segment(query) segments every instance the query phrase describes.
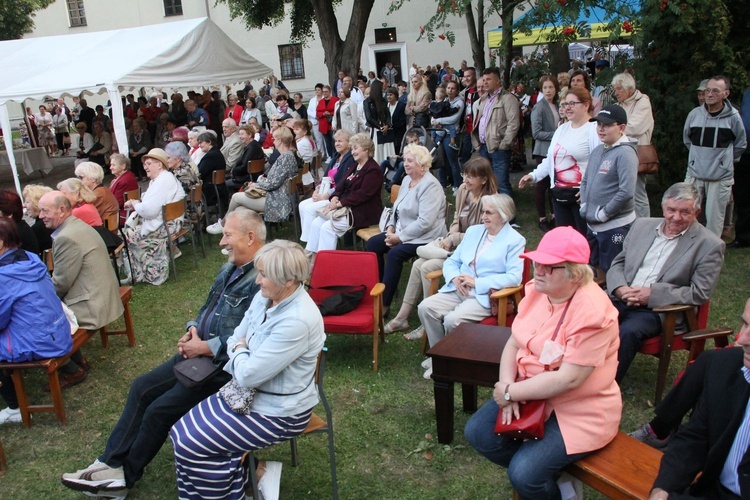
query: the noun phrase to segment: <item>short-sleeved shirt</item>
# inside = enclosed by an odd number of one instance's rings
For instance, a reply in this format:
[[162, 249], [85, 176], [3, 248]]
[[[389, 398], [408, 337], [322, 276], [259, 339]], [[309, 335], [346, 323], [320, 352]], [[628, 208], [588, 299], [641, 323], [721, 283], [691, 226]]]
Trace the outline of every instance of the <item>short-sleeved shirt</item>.
[[[604, 291], [593, 282], [578, 289], [571, 302], [555, 342], [564, 347], [563, 358], [550, 364], [550, 370], [557, 370], [563, 362], [595, 368], [579, 387], [562, 393], [547, 400], [546, 417], [555, 411], [568, 455], [596, 450], [608, 444], [617, 434], [622, 412], [622, 401], [619, 387], [615, 381], [619, 343], [618, 313]], [[516, 359], [518, 367], [518, 381], [538, 375], [546, 369], [539, 360], [545, 341], [552, 338], [566, 304], [552, 304], [546, 295], [536, 291], [533, 279], [526, 286], [526, 295], [519, 305], [519, 311], [512, 326], [513, 337], [520, 347]]]

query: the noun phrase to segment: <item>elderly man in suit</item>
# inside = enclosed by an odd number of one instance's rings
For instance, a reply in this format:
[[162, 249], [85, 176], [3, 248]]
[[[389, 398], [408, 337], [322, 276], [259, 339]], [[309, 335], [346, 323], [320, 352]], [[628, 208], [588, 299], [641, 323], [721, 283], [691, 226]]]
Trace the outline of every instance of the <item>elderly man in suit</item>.
[[[89, 330], [97, 330], [107, 325], [122, 315], [124, 309], [120, 299], [118, 283], [104, 241], [92, 227], [72, 215], [70, 201], [60, 191], [52, 191], [42, 196], [39, 201], [40, 218], [48, 229], [52, 230], [52, 256], [54, 264], [52, 279], [57, 294], [66, 305], [73, 311], [80, 327]], [[66, 387], [81, 382], [86, 376], [88, 364], [80, 353], [76, 352], [71, 358], [73, 362], [62, 367], [61, 387]]]
[[222, 121], [222, 127], [224, 138], [224, 142], [220, 149], [220, 151], [224, 157], [227, 165], [234, 166], [242, 155], [245, 145], [239, 136], [236, 121], [230, 117]]
[[659, 314], [652, 311], [655, 307], [677, 304], [701, 305], [707, 301], [717, 283], [722, 266], [725, 247], [724, 242], [701, 225], [695, 222], [700, 210], [701, 198], [694, 186], [685, 182], [672, 185], [663, 195], [662, 204], [664, 218], [637, 218], [623, 243], [623, 250], [613, 261], [607, 275], [607, 286], [613, 302], [619, 311], [620, 333], [619, 363], [616, 380], [621, 382], [643, 341], [659, 334], [661, 330], [661, 320]]
[[702, 498], [731, 499], [750, 498], [750, 299], [742, 315], [742, 327], [735, 340], [738, 347], [703, 353], [699, 359], [710, 355], [700, 378], [693, 377], [691, 392], [699, 394], [698, 400], [689, 422], [676, 433], [662, 459], [659, 471], [649, 498], [655, 500], [671, 498]]

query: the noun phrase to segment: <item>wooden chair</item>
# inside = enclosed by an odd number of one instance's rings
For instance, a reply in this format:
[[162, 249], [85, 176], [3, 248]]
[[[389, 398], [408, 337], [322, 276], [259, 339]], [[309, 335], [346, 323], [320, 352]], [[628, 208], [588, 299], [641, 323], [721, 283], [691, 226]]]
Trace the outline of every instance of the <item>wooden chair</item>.
[[[166, 232], [169, 255], [175, 280], [177, 280], [177, 273], [174, 255], [176, 246], [176, 241], [180, 238], [189, 234], [191, 239], [195, 267], [198, 268], [197, 254], [195, 244], [194, 232], [189, 218], [185, 217], [186, 205], [184, 197], [183, 199], [167, 204], [162, 207], [162, 226]], [[170, 232], [168, 223], [183, 217], [183, 224], [179, 231], [174, 233]]]
[[[382, 232], [379, 227], [379, 225], [372, 225], [372, 226], [365, 228], [360, 229], [356, 232], [356, 236], [363, 242], [363, 248], [368, 240], [372, 237]], [[390, 196], [390, 200], [391, 206], [395, 203], [400, 189], [400, 185], [393, 185], [391, 189]]]
[[[307, 426], [301, 435], [303, 436], [315, 433], [326, 433], [328, 437], [329, 460], [331, 473], [332, 489], [332, 497], [334, 500], [338, 498], [338, 493], [336, 467], [334, 443], [334, 433], [331, 409], [323, 387], [323, 381], [325, 357], [328, 349], [324, 347], [319, 356], [315, 376], [315, 381], [319, 396], [325, 412], [325, 420], [313, 412], [310, 420]], [[247, 452], [242, 460], [250, 460], [249, 465], [251, 476], [252, 492], [257, 494], [257, 477], [253, 458], [253, 452]], [[299, 464], [297, 437], [290, 439], [292, 461], [292, 465], [297, 468]], [[259, 498], [254, 493], [252, 498]]]
[[225, 180], [226, 170], [221, 169], [219, 170], [214, 170], [212, 173], [212, 184], [216, 195], [216, 199], [218, 210], [218, 216], [220, 220], [224, 215], [223, 207], [221, 201], [219, 186], [225, 184]]
[[[710, 306], [709, 301], [699, 306], [685, 305], [674, 305], [652, 308], [653, 312], [663, 314], [662, 331], [661, 335], [645, 340], [641, 346], [639, 353], [659, 357], [654, 404], [658, 404], [662, 399], [672, 354], [676, 350], [692, 350], [691, 338], [699, 339], [695, 337], [685, 336], [691, 332], [702, 333], [706, 331]], [[718, 334], [713, 337], [717, 347], [724, 347], [728, 345], [728, 336], [732, 331], [728, 329], [713, 329]], [[677, 320], [679, 316], [683, 316], [687, 327], [686, 331], [681, 333], [676, 331]], [[697, 343], [695, 349], [699, 348]]]
[[[59, 378], [58, 369], [77, 351], [88, 341], [95, 332], [79, 328], [72, 336], [73, 345], [69, 353], [60, 357], [13, 363], [9, 362], [0, 362], [0, 369], [9, 371], [14, 384], [22, 419], [23, 427], [31, 427], [31, 413], [44, 412], [54, 412], [61, 425], [65, 425], [67, 421]], [[52, 401], [52, 405], [30, 405], [24, 381], [24, 371], [30, 368], [37, 368], [45, 370], [48, 380]]]
[[203, 236], [203, 232], [206, 226], [206, 206], [205, 206], [201, 182], [200, 182], [191, 188], [189, 196], [190, 211], [188, 215], [191, 219], [191, 224], [193, 232], [197, 234], [201, 244], [203, 257], [206, 258], [205, 246]]
[[247, 168], [248, 174], [250, 175], [253, 182], [256, 181], [259, 176], [264, 173], [266, 160], [262, 158], [255, 160], [249, 160]]
[[[134, 325], [130, 308], [129, 303], [132, 298], [133, 286], [119, 286], [119, 293], [124, 310], [123, 317], [125, 324], [125, 330], [109, 330], [106, 326], [100, 329], [101, 342], [104, 348], [108, 348], [109, 336], [116, 335], [125, 335], [127, 336], [130, 347], [135, 347]], [[51, 275], [54, 269], [51, 249], [48, 249], [43, 252], [42, 259]]]
[[124, 234], [119, 230], [119, 211], [104, 218], [103, 219], [104, 227], [114, 234], [120, 237], [124, 241], [118, 247], [109, 253], [110, 258], [116, 275], [118, 280], [118, 285], [121, 285], [119, 272], [117, 264], [117, 257], [125, 251], [132, 270], [132, 263]]
[[367, 335], [372, 337], [373, 351], [373, 371], [378, 372], [378, 357], [379, 341], [385, 341], [384, 333], [382, 296], [385, 286], [379, 282], [377, 259], [374, 253], [369, 252], [337, 250], [318, 251], [310, 279], [310, 288], [320, 288], [330, 286], [355, 285], [366, 285], [367, 292], [358, 307], [345, 315], [337, 316], [323, 316], [324, 326], [326, 334], [340, 334]]
[[[522, 277], [522, 282], [519, 286], [503, 288], [494, 292], [490, 295], [490, 301], [497, 304], [497, 316], [490, 316], [479, 322], [479, 324], [490, 325], [500, 325], [511, 326], [518, 310], [518, 306], [524, 295], [525, 286], [531, 278], [531, 261], [525, 258]], [[428, 273], [425, 277], [430, 280], [430, 285], [429, 296], [436, 294], [439, 290], [441, 278], [443, 277], [443, 271], [441, 269]], [[422, 355], [426, 353], [429, 347], [426, 332], [422, 339]]]
[[[141, 188], [133, 190], [124, 192], [123, 197], [124, 201], [126, 202], [130, 200], [141, 200]], [[130, 209], [126, 209], [126, 221], [129, 216], [132, 210]]]

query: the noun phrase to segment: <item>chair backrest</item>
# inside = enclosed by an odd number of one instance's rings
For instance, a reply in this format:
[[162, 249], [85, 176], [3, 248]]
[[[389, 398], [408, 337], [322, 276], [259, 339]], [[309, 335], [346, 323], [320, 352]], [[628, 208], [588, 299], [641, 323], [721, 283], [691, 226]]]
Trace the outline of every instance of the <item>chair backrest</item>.
[[393, 185], [391, 188], [390, 196], [390, 200], [391, 204], [394, 204], [398, 196], [399, 190], [400, 192], [400, 185]]
[[54, 266], [52, 256], [52, 250], [50, 249], [46, 249], [43, 251], [42, 258], [43, 262], [46, 264], [48, 272], [51, 274], [54, 270]]
[[124, 201], [133, 200], [140, 200], [140, 188], [137, 188], [139, 189], [128, 191], [127, 190], [124, 194]]
[[[310, 288], [317, 288], [331, 286], [354, 285], [365, 285], [369, 293], [379, 281], [377, 258], [375, 254], [371, 252], [340, 250], [328, 250], [318, 252], [313, 267], [310, 280]], [[374, 299], [367, 292], [362, 300], [362, 304], [372, 304]]]
[[225, 183], [225, 176], [226, 172], [223, 168], [218, 170], [214, 170], [212, 173], [212, 184], [216, 185], [220, 185]]
[[164, 205], [162, 209], [163, 211], [163, 219], [165, 223], [179, 218], [183, 216], [186, 208], [185, 199], [183, 199]]
[[265, 159], [260, 159], [254, 160], [249, 160], [247, 170], [250, 175], [259, 174], [263, 174], [265, 167]]
[[105, 227], [114, 234], [118, 234], [119, 218], [119, 214], [116, 212], [110, 215], [103, 218], [103, 222]]
[[190, 202], [193, 204], [197, 204], [202, 203], [203, 194], [202, 193], [202, 183], [199, 183], [191, 187], [190, 198]]

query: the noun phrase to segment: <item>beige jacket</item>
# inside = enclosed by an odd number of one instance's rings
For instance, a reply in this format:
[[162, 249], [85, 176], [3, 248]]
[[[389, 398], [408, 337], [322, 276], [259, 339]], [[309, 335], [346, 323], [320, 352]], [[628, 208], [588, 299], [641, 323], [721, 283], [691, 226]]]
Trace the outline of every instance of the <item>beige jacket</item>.
[[[488, 152], [492, 153], [498, 150], [510, 150], [520, 128], [520, 105], [517, 98], [505, 90], [501, 90], [493, 104], [486, 132], [486, 144]], [[485, 106], [489, 95], [485, 95], [480, 102], [471, 136], [474, 149], [478, 151], [481, 145], [479, 138], [480, 121], [484, 113]]]
[[124, 309], [120, 300], [118, 283], [103, 240], [95, 230], [74, 216], [69, 216], [53, 234], [53, 244], [52, 251], [54, 266], [52, 280], [57, 294], [68, 307], [72, 309], [81, 328], [95, 330], [107, 325], [122, 315]]
[[649, 97], [637, 90], [628, 99], [618, 104], [627, 112], [628, 122], [624, 135], [633, 140], [637, 140], [638, 145], [646, 145], [651, 144], [651, 138], [654, 127], [654, 122], [652, 110]]

